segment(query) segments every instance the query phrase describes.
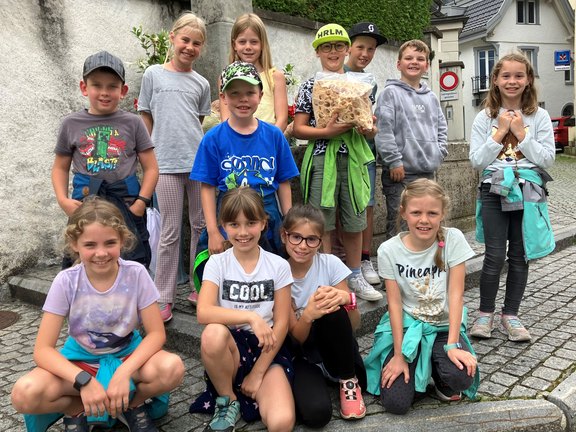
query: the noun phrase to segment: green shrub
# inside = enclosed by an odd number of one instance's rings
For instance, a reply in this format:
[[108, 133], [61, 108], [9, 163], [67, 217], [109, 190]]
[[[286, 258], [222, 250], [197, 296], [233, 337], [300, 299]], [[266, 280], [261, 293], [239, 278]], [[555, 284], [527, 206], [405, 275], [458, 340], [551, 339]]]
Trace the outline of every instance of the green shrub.
[[254, 8], [272, 11], [326, 23], [334, 22], [348, 28], [358, 21], [373, 21], [379, 28], [380, 32], [390, 39], [398, 41], [402, 41], [422, 37], [423, 31], [430, 23], [430, 9], [432, 0], [365, 0], [359, 1], [338, 0], [252, 0]]

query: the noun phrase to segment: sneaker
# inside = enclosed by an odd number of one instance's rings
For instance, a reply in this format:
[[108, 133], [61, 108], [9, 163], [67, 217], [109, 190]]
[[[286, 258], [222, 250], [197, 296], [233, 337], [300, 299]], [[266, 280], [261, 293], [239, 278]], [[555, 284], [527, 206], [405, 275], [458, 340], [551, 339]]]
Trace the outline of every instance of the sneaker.
[[155, 426], [146, 409], [145, 404], [139, 406], [125, 411], [117, 417], [118, 419], [127, 426], [130, 432], [158, 432], [158, 430]]
[[480, 313], [473, 326], [470, 332], [470, 336], [478, 338], [486, 339], [490, 338], [493, 327], [494, 313], [488, 313], [480, 312]]
[[203, 432], [221, 431], [228, 432], [234, 432], [236, 424], [240, 418], [240, 405], [237, 400], [230, 402], [229, 396], [221, 396], [216, 398], [216, 404], [214, 416]]
[[350, 277], [348, 281], [349, 288], [356, 294], [356, 296], [362, 299], [370, 301], [377, 301], [382, 299], [383, 295], [371, 286], [364, 278], [361, 273], [357, 275]]
[[518, 342], [523, 341], [531, 341], [531, 336], [527, 329], [521, 323], [517, 316], [509, 315], [502, 315], [502, 325], [508, 335], [508, 340]]
[[364, 417], [366, 413], [366, 409], [358, 382], [357, 378], [354, 378], [346, 380], [340, 380], [340, 413], [343, 419], [360, 419]]
[[364, 278], [367, 282], [373, 285], [376, 285], [381, 283], [379, 276], [375, 270], [371, 261], [372, 260], [363, 260], [361, 263], [361, 271]]
[[442, 382], [434, 383], [435, 391], [436, 395], [440, 401], [447, 402], [460, 401], [462, 396], [461, 392], [457, 392], [453, 390]]
[[89, 428], [86, 415], [82, 415], [77, 417], [63, 417], [64, 432], [89, 432]]
[[187, 299], [193, 306], [197, 306], [198, 298], [198, 294], [195, 289], [193, 289]]
[[170, 304], [160, 304], [160, 311], [161, 317], [162, 319], [165, 323], [170, 321], [173, 317], [172, 310], [172, 305]]

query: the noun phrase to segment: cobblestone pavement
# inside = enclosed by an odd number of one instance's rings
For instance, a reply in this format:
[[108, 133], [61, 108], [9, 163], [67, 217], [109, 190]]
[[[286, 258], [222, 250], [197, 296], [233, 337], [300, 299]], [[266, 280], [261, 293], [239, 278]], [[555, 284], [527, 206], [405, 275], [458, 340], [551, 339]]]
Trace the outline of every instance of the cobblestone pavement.
[[[531, 343], [510, 343], [499, 328], [493, 332], [493, 338], [488, 340], [474, 340], [473, 345], [478, 355], [481, 374], [480, 396], [482, 401], [497, 400], [545, 398], [559, 383], [576, 370], [576, 321], [572, 320], [576, 312], [576, 246], [572, 246], [531, 264], [528, 284], [520, 312], [523, 323], [529, 328], [533, 338]], [[21, 320], [0, 332], [0, 431], [24, 431], [22, 417], [15, 413], [10, 403], [10, 391], [15, 380], [33, 367], [32, 351], [41, 313], [40, 308], [11, 299], [4, 289], [0, 298], [0, 309], [13, 311], [21, 314]], [[188, 414], [188, 407], [194, 396], [203, 390], [204, 385], [202, 381], [203, 368], [198, 360], [190, 356], [183, 356], [187, 372], [183, 385], [173, 392], [169, 414], [157, 422], [161, 432], [202, 430], [209, 418], [205, 416]], [[575, 226], [576, 204], [574, 197], [576, 159], [560, 158], [551, 172], [556, 181], [550, 184], [550, 205], [551, 217], [555, 230]], [[465, 296], [465, 303], [470, 309], [470, 320], [474, 319], [479, 302], [478, 287], [468, 287]], [[333, 420], [324, 430], [359, 429], [370, 420], [341, 423], [335, 411]], [[366, 394], [368, 417], [380, 415], [383, 423], [391, 421], [374, 398]], [[186, 301], [187, 289], [183, 284], [179, 289], [177, 309], [189, 312], [193, 320], [193, 310]], [[434, 398], [428, 397], [414, 405], [414, 411], [441, 405]], [[362, 353], [367, 354], [372, 342], [372, 335], [367, 335], [358, 339]], [[240, 426], [240, 430], [265, 430], [261, 423]], [[463, 401], [451, 404], [457, 409], [472, 402]], [[471, 241], [476, 251], [482, 251], [482, 246]], [[125, 431], [124, 426], [117, 426], [112, 431]], [[62, 431], [61, 425], [57, 425], [50, 430]], [[496, 304], [503, 303], [501, 294]], [[46, 274], [37, 277], [52, 277]]]

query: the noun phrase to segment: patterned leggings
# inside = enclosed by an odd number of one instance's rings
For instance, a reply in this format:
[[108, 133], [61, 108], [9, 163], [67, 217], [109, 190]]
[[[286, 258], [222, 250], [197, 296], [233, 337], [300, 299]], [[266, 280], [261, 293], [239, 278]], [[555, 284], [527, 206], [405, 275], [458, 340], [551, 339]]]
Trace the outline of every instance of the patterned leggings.
[[182, 221], [184, 202], [184, 194], [186, 193], [188, 200], [188, 215], [191, 228], [190, 255], [192, 263], [196, 253], [196, 247], [200, 233], [205, 226], [201, 203], [199, 182], [189, 180], [189, 175], [185, 173], [177, 174], [160, 174], [156, 189], [161, 219], [161, 233], [158, 247], [157, 266], [155, 276], [155, 282], [160, 294], [159, 303], [174, 303], [176, 288], [179, 257]]

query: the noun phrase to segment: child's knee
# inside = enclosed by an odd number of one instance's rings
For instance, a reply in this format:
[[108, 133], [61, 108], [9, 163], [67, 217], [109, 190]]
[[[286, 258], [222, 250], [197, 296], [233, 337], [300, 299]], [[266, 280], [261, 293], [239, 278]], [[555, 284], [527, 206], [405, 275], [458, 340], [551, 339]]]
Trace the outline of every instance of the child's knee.
[[[406, 414], [412, 405], [414, 398], [414, 390], [405, 386], [400, 392], [398, 388], [393, 390], [385, 388], [381, 388], [380, 399], [382, 404], [386, 411], [392, 414], [401, 415]], [[398, 378], [396, 379], [401, 379], [402, 376]]]
[[43, 391], [42, 386], [37, 380], [32, 379], [28, 376], [24, 376], [17, 381], [12, 389], [11, 396], [11, 402], [16, 411], [23, 413], [29, 413], [34, 412], [34, 409], [42, 399], [43, 395], [42, 396]]
[[227, 327], [220, 324], [208, 324], [202, 333], [201, 338], [201, 350], [203, 354], [208, 355], [220, 353], [227, 348], [229, 339], [231, 336]]
[[280, 410], [276, 410], [265, 418], [263, 414], [262, 421], [266, 426], [268, 431], [273, 432], [277, 432], [292, 431], [294, 427], [295, 423], [295, 414], [293, 410]]
[[179, 386], [182, 382], [184, 377], [185, 371], [184, 363], [178, 355], [166, 352], [164, 357], [160, 363], [158, 373], [159, 379], [165, 383], [166, 387], [173, 388]]

